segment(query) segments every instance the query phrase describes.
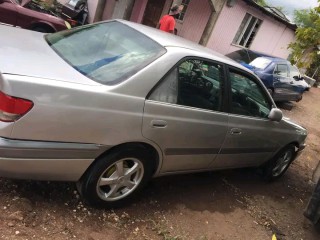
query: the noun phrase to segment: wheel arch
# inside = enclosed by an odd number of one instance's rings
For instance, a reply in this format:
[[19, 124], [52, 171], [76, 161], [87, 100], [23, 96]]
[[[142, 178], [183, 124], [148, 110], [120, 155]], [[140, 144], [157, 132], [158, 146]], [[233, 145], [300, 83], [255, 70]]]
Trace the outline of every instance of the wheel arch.
[[144, 151], [151, 157], [150, 162], [152, 162], [153, 166], [152, 167], [153, 175], [154, 175], [158, 172], [161, 165], [162, 159], [162, 153], [160, 149], [148, 143], [142, 142], [126, 142], [128, 143], [123, 143], [114, 146], [102, 153], [98, 156], [95, 159], [81, 176], [80, 180], [82, 179], [95, 163], [97, 161], [105, 156], [113, 153], [114, 152], [121, 151], [121, 149], [133, 149], [137, 151]]
[[[299, 148], [299, 144], [298, 141], [293, 141], [280, 148], [276, 151], [266, 163], [271, 160], [276, 156], [284, 149], [291, 145], [292, 145], [296, 148]], [[295, 153], [296, 155], [296, 150]]]
[[57, 31], [56, 29], [51, 23], [43, 21], [36, 21], [38, 22], [33, 22], [29, 27], [28, 29], [32, 30], [33, 29], [36, 27], [42, 27], [52, 31], [52, 32], [56, 32]]

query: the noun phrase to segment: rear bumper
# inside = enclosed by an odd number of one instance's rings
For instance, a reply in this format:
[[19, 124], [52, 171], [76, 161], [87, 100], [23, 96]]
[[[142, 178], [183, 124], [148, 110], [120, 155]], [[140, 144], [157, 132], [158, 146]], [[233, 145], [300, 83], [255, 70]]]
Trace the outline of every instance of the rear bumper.
[[97, 157], [110, 147], [94, 144], [70, 143], [47, 142], [37, 141], [13, 140], [0, 137], [0, 177], [16, 178], [21, 179], [44, 180], [69, 181], [78, 181], [82, 175], [94, 160]]

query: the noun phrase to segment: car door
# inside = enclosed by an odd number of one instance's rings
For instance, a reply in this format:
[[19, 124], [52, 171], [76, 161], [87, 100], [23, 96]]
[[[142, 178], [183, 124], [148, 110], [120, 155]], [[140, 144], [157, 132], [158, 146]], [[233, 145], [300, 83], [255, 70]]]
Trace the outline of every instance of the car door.
[[273, 96], [275, 101], [284, 101], [288, 100], [288, 101], [292, 100], [296, 100], [296, 99], [299, 94], [299, 93], [295, 91], [295, 89], [293, 85], [293, 79], [290, 77], [288, 64], [284, 62], [282, 62], [276, 64], [273, 76], [274, 82], [274, 94]]
[[229, 71], [230, 89], [229, 94], [230, 98], [229, 121], [228, 131], [220, 153], [213, 163], [211, 168], [230, 168], [252, 166], [257, 166], [268, 160], [275, 151], [279, 148], [278, 144], [273, 136], [273, 128], [279, 123], [270, 121], [268, 117], [272, 107], [272, 102], [261, 82], [257, 78], [250, 74], [237, 69], [229, 67]]
[[149, 139], [155, 143], [162, 149], [163, 157], [161, 172], [166, 172], [185, 171], [207, 169], [217, 155], [225, 138], [228, 127], [228, 114], [222, 111], [225, 105], [225, 79], [224, 68], [222, 64], [196, 58], [186, 58], [177, 64], [159, 83], [152, 91], [147, 98], [145, 102], [142, 132], [143, 136]]
[[303, 93], [306, 89], [308, 86], [302, 77], [300, 72], [299, 72], [298, 68], [289, 64], [289, 74], [291, 81], [291, 85], [294, 91], [296, 92]]
[[17, 20], [17, 4], [14, 3], [9, 0], [0, 0], [0, 23], [3, 23], [12, 25], [16, 26]]

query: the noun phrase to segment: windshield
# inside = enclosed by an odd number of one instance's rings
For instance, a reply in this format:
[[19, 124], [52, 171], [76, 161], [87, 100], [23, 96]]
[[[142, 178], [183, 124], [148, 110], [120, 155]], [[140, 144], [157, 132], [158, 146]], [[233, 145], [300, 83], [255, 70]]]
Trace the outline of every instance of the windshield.
[[119, 22], [113, 21], [73, 29], [52, 34], [46, 35], [46, 39], [52, 48], [66, 61], [79, 72], [97, 82], [109, 85], [118, 83], [128, 78], [146, 66], [166, 52], [164, 48], [146, 36], [131, 28]]
[[255, 68], [262, 69], [262, 70], [266, 68], [266, 67], [273, 61], [267, 58], [261, 57], [259, 57], [257, 58], [250, 63], [249, 65]]
[[249, 50], [245, 49], [241, 49], [230, 53], [226, 55], [228, 57], [238, 62], [239, 63], [244, 63], [248, 64], [252, 61], [258, 57], [259, 57], [259, 55]]

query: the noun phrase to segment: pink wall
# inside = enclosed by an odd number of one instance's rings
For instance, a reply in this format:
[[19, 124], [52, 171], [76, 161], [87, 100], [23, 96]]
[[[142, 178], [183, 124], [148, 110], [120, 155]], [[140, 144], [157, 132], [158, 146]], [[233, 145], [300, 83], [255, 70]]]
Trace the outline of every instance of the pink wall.
[[207, 23], [211, 13], [211, 8], [209, 3], [208, 0], [198, 0], [196, 1], [190, 1], [188, 8], [180, 29], [176, 28], [178, 29], [178, 35], [185, 38], [198, 43], [200, 40]]
[[212, 34], [208, 42], [207, 47], [211, 48], [223, 54], [225, 54], [240, 49], [241, 47], [231, 44], [246, 13], [248, 13], [262, 20], [263, 21], [250, 48], [250, 49], [262, 52], [284, 58], [287, 58], [290, 52], [287, 48], [287, 45], [294, 40], [294, 31], [288, 28], [283, 24], [268, 16], [264, 15], [261, 11], [246, 4], [242, 1], [237, 1], [234, 7], [230, 8], [225, 5], [217, 21]]

